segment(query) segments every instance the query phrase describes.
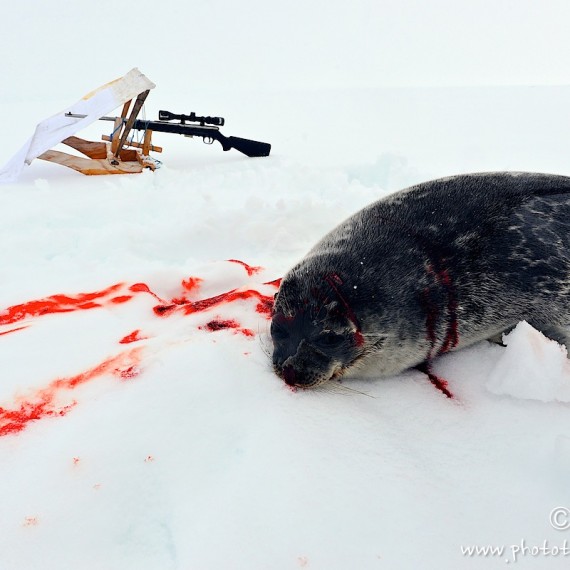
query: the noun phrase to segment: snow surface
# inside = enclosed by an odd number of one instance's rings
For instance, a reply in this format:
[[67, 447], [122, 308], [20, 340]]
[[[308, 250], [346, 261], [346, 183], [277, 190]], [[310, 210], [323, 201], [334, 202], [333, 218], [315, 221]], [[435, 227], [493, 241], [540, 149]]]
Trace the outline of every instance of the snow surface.
[[490, 391], [496, 394], [510, 395], [517, 398], [539, 400], [545, 402], [557, 401], [570, 403], [570, 364], [566, 347], [546, 337], [523, 320], [510, 333], [504, 336], [504, 342], [506, 349], [489, 376], [487, 387]]
[[[380, 42], [397, 42], [392, 85], [411, 83], [406, 57], [416, 54], [423, 74], [441, 85], [460, 76], [441, 74], [431, 65], [453, 55], [471, 73], [463, 46], [457, 51], [437, 31], [452, 29], [445, 2], [438, 2], [434, 18], [446, 14], [436, 26], [405, 2], [415, 34], [427, 25], [423, 41], [402, 30], [400, 7], [394, 24], [388, 4], [358, 2], [349, 12], [337, 5], [329, 29], [316, 3], [301, 16], [282, 7], [273, 16], [266, 4], [252, 1], [242, 8], [174, 3], [165, 3], [153, 14], [137, 9], [137, 19], [157, 24], [145, 49], [146, 27], [117, 43], [121, 18], [112, 2], [88, 7], [38, 3], [34, 11], [21, 2], [5, 7], [10, 56], [3, 59], [1, 163], [11, 157], [41, 119], [70, 104], [79, 95], [137, 66], [158, 84], [145, 108], [149, 119], [160, 109], [226, 116], [224, 133], [273, 143], [272, 156], [255, 160], [179, 137], [155, 134], [155, 142], [164, 147], [162, 170], [130, 176], [88, 177], [39, 160], [25, 168], [19, 183], [0, 187], [0, 348], [0, 569], [323, 569], [419, 569], [496, 568], [514, 564], [511, 545], [562, 547], [570, 532], [553, 528], [548, 518], [554, 507], [570, 508], [570, 413], [567, 402], [529, 400], [522, 391], [537, 377], [513, 373], [513, 364], [526, 348], [517, 341], [505, 348], [485, 343], [438, 359], [433, 371], [448, 382], [455, 399], [449, 400], [416, 370], [381, 381], [370, 367], [338, 388], [291, 392], [271, 371], [267, 317], [258, 305], [276, 291], [272, 284], [327, 231], [361, 207], [394, 190], [426, 179], [468, 171], [525, 170], [570, 174], [570, 87], [381, 87], [386, 53]], [[547, 69], [531, 45], [550, 46], [564, 22], [562, 4], [527, 21], [554, 25], [524, 36], [526, 47], [497, 22], [487, 29], [487, 9], [469, 36], [472, 12], [454, 33], [467, 35], [474, 57], [483, 45], [492, 81], [509, 69], [513, 55], [519, 79], [524, 82], [524, 53], [531, 49], [537, 69]], [[521, 568], [568, 568], [570, 557], [527, 553], [515, 562]], [[229, 296], [204, 311], [188, 302], [159, 316], [154, 309], [183, 297], [192, 303], [237, 289], [244, 299]], [[486, 387], [491, 374], [506, 362], [510, 388], [498, 395]], [[506, 546], [502, 556], [462, 555], [461, 546]], [[559, 353], [540, 361], [527, 351], [528, 371], [560, 365]], [[380, 20], [388, 33], [370, 48], [370, 27]], [[83, 135], [96, 141], [108, 125], [92, 125]], [[18, 424], [14, 419], [21, 408], [39, 419]], [[509, 17], [508, 1], [486, 5]], [[566, 52], [541, 52], [550, 65]], [[42, 306], [70, 311], [41, 315]], [[124, 41], [118, 58], [109, 52]]]

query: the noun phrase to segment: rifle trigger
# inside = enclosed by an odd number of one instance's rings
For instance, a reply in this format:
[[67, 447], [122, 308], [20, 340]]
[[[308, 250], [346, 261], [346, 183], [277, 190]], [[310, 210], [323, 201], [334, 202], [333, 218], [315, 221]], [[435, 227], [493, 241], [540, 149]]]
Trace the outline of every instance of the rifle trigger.
[[204, 143], [209, 145], [213, 144], [214, 140], [212, 137], [204, 137]]

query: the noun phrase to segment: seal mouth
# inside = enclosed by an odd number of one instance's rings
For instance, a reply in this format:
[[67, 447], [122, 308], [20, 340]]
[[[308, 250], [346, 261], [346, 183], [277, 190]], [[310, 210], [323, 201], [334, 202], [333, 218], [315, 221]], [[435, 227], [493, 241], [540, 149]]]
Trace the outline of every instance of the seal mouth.
[[346, 368], [342, 366], [337, 366], [333, 372], [329, 375], [319, 375], [315, 378], [308, 381], [302, 381], [303, 378], [292, 364], [287, 364], [281, 367], [274, 366], [274, 372], [290, 387], [298, 389], [311, 389], [327, 383], [332, 380], [336, 380], [344, 374]]

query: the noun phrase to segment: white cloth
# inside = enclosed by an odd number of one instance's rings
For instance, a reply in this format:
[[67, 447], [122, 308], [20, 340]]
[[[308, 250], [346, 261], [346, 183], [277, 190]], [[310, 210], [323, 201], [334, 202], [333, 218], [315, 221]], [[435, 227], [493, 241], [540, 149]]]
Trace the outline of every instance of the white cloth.
[[[30, 164], [32, 160], [73, 134], [79, 131], [106, 114], [145, 91], [154, 88], [155, 84], [135, 67], [125, 75], [108, 83], [89, 93], [70, 107], [46, 119], [38, 124], [33, 135], [18, 152], [0, 171], [0, 183], [7, 183], [16, 181], [20, 174], [25, 163]], [[83, 118], [65, 117], [66, 113], [87, 115]]]

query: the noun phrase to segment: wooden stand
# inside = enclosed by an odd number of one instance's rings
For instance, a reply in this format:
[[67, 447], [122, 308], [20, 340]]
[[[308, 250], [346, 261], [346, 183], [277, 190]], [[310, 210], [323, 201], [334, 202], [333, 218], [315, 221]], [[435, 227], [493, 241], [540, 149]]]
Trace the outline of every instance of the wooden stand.
[[152, 145], [152, 130], [145, 131], [143, 143], [129, 142], [127, 140], [129, 134], [149, 92], [144, 90], [136, 99], [128, 119], [127, 117], [132, 101], [126, 102], [123, 107], [121, 116], [116, 118], [112, 136], [103, 135], [102, 140], [107, 142], [94, 142], [85, 140], [75, 136], [68, 137], [61, 142], [86, 156], [87, 158], [54, 150], [49, 150], [38, 156], [38, 158], [65, 166], [87, 175], [128, 174], [140, 173], [145, 168], [156, 169], [156, 161], [149, 156], [149, 151], [162, 152], [162, 148]]

